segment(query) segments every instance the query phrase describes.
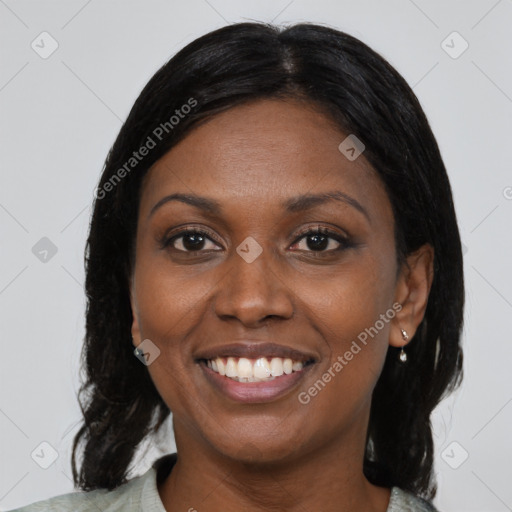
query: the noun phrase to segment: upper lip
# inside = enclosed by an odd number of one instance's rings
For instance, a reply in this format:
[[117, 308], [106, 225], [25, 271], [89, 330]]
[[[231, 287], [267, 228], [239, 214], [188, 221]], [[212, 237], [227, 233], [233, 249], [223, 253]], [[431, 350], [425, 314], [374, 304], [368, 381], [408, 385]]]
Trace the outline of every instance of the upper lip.
[[196, 356], [196, 360], [206, 360], [215, 359], [219, 357], [242, 357], [250, 359], [257, 359], [262, 357], [273, 358], [271, 357], [289, 358], [295, 361], [305, 362], [317, 359], [313, 354], [300, 351], [298, 349], [267, 342], [257, 342], [247, 341], [245, 342], [240, 342], [210, 347], [200, 351]]

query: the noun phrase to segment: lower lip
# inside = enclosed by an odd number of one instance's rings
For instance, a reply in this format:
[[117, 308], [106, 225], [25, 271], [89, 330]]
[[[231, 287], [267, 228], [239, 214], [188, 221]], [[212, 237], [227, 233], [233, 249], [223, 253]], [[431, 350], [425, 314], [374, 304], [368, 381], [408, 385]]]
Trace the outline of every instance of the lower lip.
[[203, 361], [200, 365], [208, 381], [225, 395], [234, 401], [244, 403], [263, 403], [270, 402], [277, 399], [290, 392], [305, 376], [315, 364], [309, 364], [300, 371], [294, 372], [288, 375], [284, 374], [269, 381], [246, 383], [239, 382], [227, 377], [223, 376], [209, 368]]

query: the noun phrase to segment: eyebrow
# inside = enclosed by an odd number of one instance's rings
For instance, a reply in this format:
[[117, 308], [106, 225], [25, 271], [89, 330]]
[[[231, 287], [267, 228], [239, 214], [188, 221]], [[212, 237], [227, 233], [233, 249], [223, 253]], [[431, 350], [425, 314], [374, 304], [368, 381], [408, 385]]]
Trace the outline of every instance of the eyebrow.
[[[309, 210], [321, 204], [331, 201], [338, 201], [350, 205], [364, 215], [371, 224], [370, 217], [366, 209], [357, 200], [343, 192], [339, 191], [333, 191], [316, 194], [305, 194], [285, 200], [281, 206], [288, 212], [292, 213]], [[149, 213], [148, 218], [152, 216], [161, 206], [172, 201], [179, 201], [202, 210], [213, 215], [220, 215], [222, 211], [222, 207], [220, 203], [213, 199], [193, 194], [175, 193], [164, 197], [155, 204]]]
[[363, 207], [359, 201], [343, 192], [339, 191], [334, 191], [316, 194], [306, 194], [289, 199], [284, 202], [283, 205], [288, 212], [296, 212], [308, 210], [318, 205], [331, 201], [338, 201], [350, 205], [364, 215], [371, 224], [371, 220], [368, 211]]

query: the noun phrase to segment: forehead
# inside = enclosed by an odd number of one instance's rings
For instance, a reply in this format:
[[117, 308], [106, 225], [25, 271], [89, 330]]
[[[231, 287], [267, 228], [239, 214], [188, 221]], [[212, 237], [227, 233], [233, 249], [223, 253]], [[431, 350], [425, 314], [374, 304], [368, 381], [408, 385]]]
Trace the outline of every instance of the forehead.
[[341, 131], [330, 118], [309, 104], [295, 100], [259, 100], [254, 102], [235, 107], [213, 117], [192, 131], [153, 166], [146, 177], [143, 188], [141, 211], [147, 210], [162, 197], [177, 191], [208, 195], [228, 204], [232, 201], [256, 206], [265, 203], [267, 207], [299, 194], [340, 190], [354, 197], [376, 216], [389, 215], [390, 206], [383, 184], [375, 171], [362, 155], [351, 162], [338, 147], [349, 135]]

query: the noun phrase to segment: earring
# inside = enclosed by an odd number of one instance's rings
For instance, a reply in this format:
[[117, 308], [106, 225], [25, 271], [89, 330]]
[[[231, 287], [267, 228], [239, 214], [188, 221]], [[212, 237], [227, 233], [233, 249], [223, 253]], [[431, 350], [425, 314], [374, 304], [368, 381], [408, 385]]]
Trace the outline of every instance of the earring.
[[143, 358], [143, 352], [139, 347], [135, 345], [135, 341], [133, 337], [132, 338], [132, 344], [134, 348], [133, 353], [134, 355], [140, 359]]
[[[407, 360], [407, 355], [405, 351], [404, 352], [404, 348], [402, 345], [401, 351], [399, 355], [399, 358], [402, 363], [405, 363]], [[405, 342], [406, 341], [410, 338], [409, 337], [407, 333], [404, 329], [401, 329], [402, 336]]]

